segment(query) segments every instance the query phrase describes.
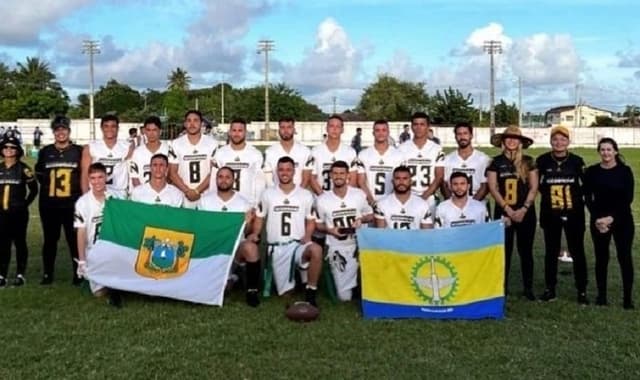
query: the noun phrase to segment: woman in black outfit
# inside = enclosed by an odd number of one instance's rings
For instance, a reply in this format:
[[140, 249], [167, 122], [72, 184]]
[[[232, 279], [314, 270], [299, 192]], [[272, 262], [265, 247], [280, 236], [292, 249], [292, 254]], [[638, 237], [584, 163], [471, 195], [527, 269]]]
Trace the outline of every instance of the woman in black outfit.
[[598, 144], [598, 151], [602, 161], [586, 169], [585, 176], [584, 191], [586, 204], [591, 214], [590, 227], [596, 259], [595, 266], [598, 293], [596, 301], [596, 305], [607, 305], [607, 275], [609, 256], [609, 247], [612, 236], [615, 243], [618, 261], [621, 269], [623, 285], [623, 308], [628, 309], [633, 309], [632, 290], [634, 276], [632, 258], [632, 246], [634, 234], [634, 223], [631, 207], [634, 191], [634, 180], [631, 168], [622, 161], [616, 141], [610, 138], [602, 138]]

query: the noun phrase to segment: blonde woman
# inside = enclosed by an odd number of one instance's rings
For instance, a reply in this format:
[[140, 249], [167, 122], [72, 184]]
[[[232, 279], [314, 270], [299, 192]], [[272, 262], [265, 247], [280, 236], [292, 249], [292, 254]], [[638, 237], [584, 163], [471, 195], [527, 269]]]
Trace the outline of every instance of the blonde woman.
[[531, 138], [524, 136], [518, 127], [507, 127], [503, 133], [495, 134], [491, 139], [491, 144], [502, 149], [502, 153], [494, 158], [487, 169], [487, 181], [489, 190], [495, 201], [494, 219], [502, 218], [505, 222], [505, 293], [507, 288], [509, 271], [514, 242], [516, 237], [517, 250], [520, 257], [524, 295], [528, 300], [532, 301], [536, 300], [533, 290], [533, 243], [536, 227], [536, 218], [534, 202], [538, 187], [538, 173], [533, 158], [523, 154], [523, 150], [530, 146], [534, 142]]

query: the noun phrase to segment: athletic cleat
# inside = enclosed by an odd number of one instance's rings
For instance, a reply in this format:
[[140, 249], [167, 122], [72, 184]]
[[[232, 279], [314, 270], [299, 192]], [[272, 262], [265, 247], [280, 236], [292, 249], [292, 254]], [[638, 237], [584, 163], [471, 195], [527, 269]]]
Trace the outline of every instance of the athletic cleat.
[[554, 289], [545, 289], [544, 293], [541, 295], [539, 299], [544, 302], [552, 302], [557, 300], [557, 298], [556, 293]]
[[589, 301], [585, 292], [580, 292], [582, 293], [578, 293], [577, 300], [578, 304], [584, 306], [589, 305]]
[[606, 296], [598, 295], [595, 302], [597, 306], [608, 306], [608, 304]]
[[6, 287], [7, 285], [7, 281], [4, 277], [0, 277], [0, 288]]
[[563, 250], [558, 258], [559, 261], [565, 263], [572, 263], [573, 261], [573, 260], [568, 251], [564, 250]]
[[74, 274], [72, 281], [72, 285], [75, 286], [81, 286], [84, 280], [84, 279], [75, 275]]
[[255, 307], [259, 306], [260, 302], [259, 297], [259, 293], [257, 289], [251, 289], [246, 291], [246, 301], [247, 305], [251, 307]]
[[13, 285], [14, 287], [18, 287], [22, 286], [26, 284], [26, 280], [22, 274], [18, 274], [15, 279], [14, 278]]
[[523, 295], [527, 300], [531, 301], [535, 301], [536, 299], [536, 298], [532, 290], [530, 289], [526, 289], [523, 294]]
[[40, 285], [51, 285], [53, 282], [53, 277], [49, 275], [45, 274], [42, 279], [40, 283]]
[[114, 289], [109, 289], [108, 294], [108, 304], [116, 308], [122, 308], [123, 304], [122, 299], [120, 292]]
[[317, 291], [316, 289], [306, 288], [305, 291], [305, 301], [312, 305], [312, 306], [317, 307], [316, 295]]

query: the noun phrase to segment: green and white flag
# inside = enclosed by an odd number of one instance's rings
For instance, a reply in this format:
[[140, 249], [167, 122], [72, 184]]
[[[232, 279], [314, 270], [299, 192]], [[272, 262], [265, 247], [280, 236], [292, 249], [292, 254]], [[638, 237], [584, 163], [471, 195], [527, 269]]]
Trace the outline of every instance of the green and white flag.
[[109, 199], [105, 203], [103, 220], [98, 240], [87, 254], [88, 278], [99, 285], [126, 291], [212, 305], [222, 305], [225, 288], [234, 253], [241, 238], [244, 225], [244, 213], [210, 212], [144, 204], [125, 200]]

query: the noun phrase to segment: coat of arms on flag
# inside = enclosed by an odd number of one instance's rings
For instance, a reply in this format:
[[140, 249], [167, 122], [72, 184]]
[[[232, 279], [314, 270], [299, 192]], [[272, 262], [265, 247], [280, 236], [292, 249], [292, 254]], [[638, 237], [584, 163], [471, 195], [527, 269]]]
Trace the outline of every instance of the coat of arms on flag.
[[194, 234], [174, 231], [146, 226], [144, 232], [142, 242], [138, 254], [135, 266], [136, 272], [142, 276], [158, 279], [165, 279], [178, 277], [187, 272], [190, 260], [191, 248], [193, 246]]

